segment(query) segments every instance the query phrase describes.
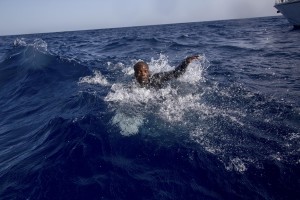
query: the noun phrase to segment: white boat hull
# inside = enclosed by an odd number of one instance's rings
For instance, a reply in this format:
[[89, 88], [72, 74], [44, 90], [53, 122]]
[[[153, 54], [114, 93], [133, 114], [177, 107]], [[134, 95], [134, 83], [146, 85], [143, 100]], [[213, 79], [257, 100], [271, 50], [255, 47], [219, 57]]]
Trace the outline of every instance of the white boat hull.
[[292, 2], [279, 3], [275, 4], [275, 6], [274, 7], [283, 14], [284, 18], [285, 16], [289, 22], [295, 26], [300, 26], [300, 1], [290, 1]]

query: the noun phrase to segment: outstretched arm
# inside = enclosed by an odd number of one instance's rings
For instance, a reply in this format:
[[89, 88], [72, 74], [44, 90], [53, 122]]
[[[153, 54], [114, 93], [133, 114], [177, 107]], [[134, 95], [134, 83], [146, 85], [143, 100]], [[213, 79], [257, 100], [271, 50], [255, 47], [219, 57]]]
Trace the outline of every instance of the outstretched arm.
[[194, 60], [199, 58], [199, 56], [189, 56], [191, 57], [187, 57], [178, 67], [177, 66], [173, 72], [174, 73], [174, 77], [177, 78], [183, 74], [184, 74], [186, 70], [188, 65]]
[[159, 80], [159, 82], [162, 82], [170, 80], [175, 78], [175, 79], [184, 74], [186, 70], [188, 65], [194, 60], [199, 58], [199, 56], [191, 56], [189, 57], [188, 57], [184, 60], [183, 60], [181, 64], [173, 70], [172, 71], [159, 73], [154, 75], [155, 76], [154, 78]]

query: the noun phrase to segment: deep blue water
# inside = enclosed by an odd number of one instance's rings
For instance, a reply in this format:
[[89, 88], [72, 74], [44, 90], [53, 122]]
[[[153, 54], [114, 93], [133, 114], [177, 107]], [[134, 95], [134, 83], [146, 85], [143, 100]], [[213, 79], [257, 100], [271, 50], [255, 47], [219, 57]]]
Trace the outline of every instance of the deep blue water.
[[[29, 199], [205, 199], [300, 199], [300, 31], [293, 29], [283, 17], [263, 18], [113, 29], [0, 37], [0, 199]], [[172, 81], [159, 90], [138, 88], [133, 79], [133, 64], [140, 59], [149, 63], [151, 71], [156, 72], [173, 69], [188, 55], [200, 55], [201, 59], [191, 63], [185, 75], [178, 80]]]

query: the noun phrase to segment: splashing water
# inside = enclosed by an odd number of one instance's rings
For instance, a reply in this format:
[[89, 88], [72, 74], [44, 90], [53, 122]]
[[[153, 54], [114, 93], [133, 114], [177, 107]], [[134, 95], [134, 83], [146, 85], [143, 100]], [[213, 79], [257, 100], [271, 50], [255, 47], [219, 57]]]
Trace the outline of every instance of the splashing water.
[[[247, 148], [248, 136], [255, 128], [248, 119], [248, 108], [239, 108], [224, 104], [216, 105], [208, 98], [228, 99], [228, 102], [235, 102], [237, 98], [246, 101], [257, 98], [255, 94], [248, 91], [244, 91], [242, 87], [231, 86], [223, 88], [210, 80], [210, 84], [206, 85], [205, 73], [209, 66], [209, 62], [203, 55], [199, 60], [192, 62], [188, 67], [186, 73], [176, 80], [171, 82], [165, 87], [157, 90], [152, 88], [148, 89], [139, 87], [135, 81], [122, 81], [125, 80], [132, 80], [134, 71], [132, 66], [139, 60], [132, 60], [130, 67], [118, 62], [116, 65], [109, 63], [109, 67], [117, 67], [122, 73], [115, 83], [111, 85], [110, 92], [103, 98], [108, 104], [113, 116], [110, 121], [111, 125], [118, 127], [120, 134], [126, 136], [130, 136], [140, 133], [144, 128], [153, 130], [153, 124], [155, 124], [155, 131], [161, 134], [169, 130], [164, 130], [171, 127], [182, 130], [179, 134], [184, 134], [192, 140], [197, 143], [206, 151], [216, 156], [223, 163], [226, 170], [243, 173], [248, 169], [248, 165], [256, 164], [258, 167], [260, 164], [255, 154], [249, 155], [244, 153], [236, 154], [237, 151], [249, 151]], [[170, 65], [167, 56], [161, 54], [158, 59], [152, 58], [148, 64], [151, 72], [156, 73], [172, 70], [176, 67]], [[100, 71], [94, 71], [94, 75], [81, 78], [79, 83], [97, 84], [101, 86], [109, 86], [109, 83]], [[260, 101], [254, 101], [255, 114], [260, 116], [264, 114], [264, 109], [258, 108], [257, 105]], [[268, 150], [266, 157], [274, 158], [279, 156], [274, 152]], [[256, 145], [253, 151], [265, 151]], [[273, 123], [272, 116], [264, 116], [270, 118], [268, 123]], [[233, 94], [229, 91], [237, 90], [239, 91]], [[235, 132], [243, 132], [236, 135]]]
[[104, 86], [110, 85], [109, 84], [109, 83], [106, 79], [101, 73], [100, 71], [96, 71], [95, 69], [93, 76], [88, 76], [81, 78], [80, 77], [79, 84], [85, 83], [92, 84], [98, 85], [97, 84]]
[[18, 38], [13, 42], [14, 46], [31, 47], [32, 47], [41, 52], [48, 52], [48, 44], [43, 40], [39, 38], [34, 39], [33, 41], [23, 38]]
[[[120, 83], [113, 84], [109, 93], [105, 98], [105, 101], [117, 103], [116, 105], [112, 105], [113, 109], [117, 110], [116, 115], [113, 119], [113, 124], [118, 124], [122, 134], [129, 135], [134, 133], [138, 133], [138, 128], [143, 125], [143, 119], [148, 115], [155, 115], [156, 118], [162, 119], [166, 122], [175, 123], [181, 121], [188, 112], [195, 112], [204, 108], [199, 102], [201, 99], [201, 94], [184, 93], [185, 87], [191, 87], [197, 90], [199, 84], [205, 81], [203, 74], [207, 61], [203, 55], [199, 60], [190, 64], [186, 72], [178, 81], [174, 86], [170, 84], [164, 88], [158, 90], [141, 88], [134, 83], [128, 85]], [[161, 54], [158, 60], [152, 58], [149, 64], [150, 72], [155, 73], [172, 70], [175, 68], [170, 66], [167, 57]], [[123, 69], [124, 76], [131, 75], [133, 74], [132, 66]], [[180, 85], [180, 83], [189, 83], [189, 86]], [[128, 123], [128, 121], [135, 122], [136, 119], [137, 123]], [[119, 117], [121, 116], [127, 116], [125, 117]]]

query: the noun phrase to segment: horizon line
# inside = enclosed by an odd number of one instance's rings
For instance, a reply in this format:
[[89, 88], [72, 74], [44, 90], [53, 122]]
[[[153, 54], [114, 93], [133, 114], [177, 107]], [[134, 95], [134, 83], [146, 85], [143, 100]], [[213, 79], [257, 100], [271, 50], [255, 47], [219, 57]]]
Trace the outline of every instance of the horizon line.
[[225, 19], [210, 20], [198, 21], [184, 22], [180, 22], [156, 24], [137, 25], [129, 26], [112, 27], [102, 28], [81, 29], [73, 30], [66, 30], [56, 31], [44, 32], [26, 33], [17, 34], [3, 35], [0, 34], [0, 37], [19, 36], [27, 35], [44, 34], [64, 33], [70, 32], [89, 31], [104, 30], [113, 29], [132, 28], [139, 27], [154, 26], [173, 25], [179, 24], [198, 23], [212, 22], [223, 21], [241, 20], [250, 19], [262, 18], [273, 17], [279, 17], [282, 15], [272, 15], [270, 16], [252, 17], [239, 18]]

